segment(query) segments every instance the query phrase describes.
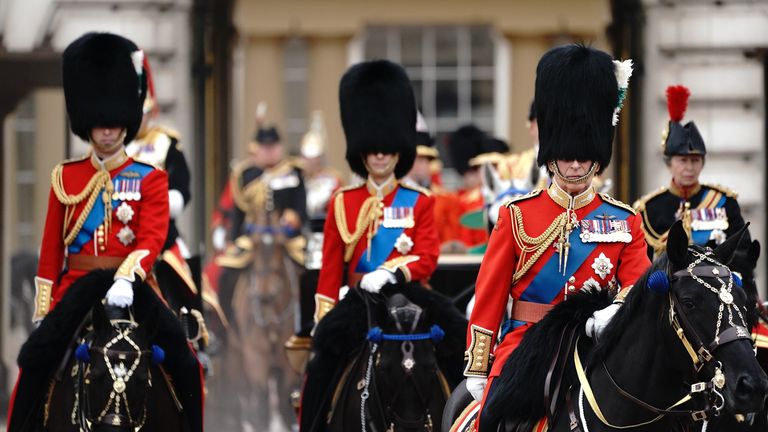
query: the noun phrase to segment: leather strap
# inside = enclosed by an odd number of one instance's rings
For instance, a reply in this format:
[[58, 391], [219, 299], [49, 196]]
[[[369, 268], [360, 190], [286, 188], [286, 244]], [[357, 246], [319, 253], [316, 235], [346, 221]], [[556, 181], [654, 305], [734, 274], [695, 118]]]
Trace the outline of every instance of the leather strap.
[[68, 267], [73, 270], [90, 271], [97, 269], [116, 269], [122, 264], [126, 257], [103, 256], [83, 255], [73, 255], [68, 257]]
[[540, 303], [514, 300], [511, 319], [531, 323], [535, 323], [539, 321], [550, 311], [555, 307], [553, 305]]

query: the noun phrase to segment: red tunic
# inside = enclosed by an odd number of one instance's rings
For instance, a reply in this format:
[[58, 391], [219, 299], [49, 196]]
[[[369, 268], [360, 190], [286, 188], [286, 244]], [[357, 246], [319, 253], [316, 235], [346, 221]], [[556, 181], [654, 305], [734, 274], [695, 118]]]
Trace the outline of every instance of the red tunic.
[[[377, 195], [367, 183], [355, 186], [341, 189], [329, 203], [328, 214], [324, 228], [323, 263], [318, 280], [316, 299], [316, 319], [321, 318], [338, 300], [340, 286], [347, 284], [353, 287], [362, 275], [357, 269], [358, 264], [368, 247], [367, 230], [363, 232], [353, 249], [349, 258], [346, 279], [344, 273], [346, 243], [341, 233], [355, 233], [359, 216], [366, 200]], [[390, 184], [384, 186], [383, 198], [377, 206], [382, 210], [379, 220], [382, 224], [400, 188], [417, 192], [418, 196], [411, 211], [406, 213], [411, 215], [413, 220], [412, 226], [404, 229], [402, 234], [411, 240], [412, 245], [408, 245], [407, 241], [395, 242], [383, 252], [387, 259], [380, 266], [393, 272], [400, 281], [426, 281], [436, 268], [439, 251], [439, 242], [434, 221], [434, 199], [426, 190], [396, 182], [393, 178]], [[346, 227], [339, 227], [339, 217], [343, 214], [346, 219]], [[400, 245], [400, 250], [395, 246]]]
[[[88, 272], [86, 268], [73, 268], [70, 262], [77, 257], [107, 257], [112, 268], [120, 267], [119, 273], [130, 280], [136, 275], [143, 278], [149, 273], [163, 245], [167, 234], [169, 217], [167, 175], [164, 171], [136, 161], [123, 154], [106, 163], [116, 196], [112, 194], [111, 229], [105, 227], [104, 207], [95, 216], [97, 228], [89, 230], [86, 223], [76, 240], [70, 245], [65, 245], [65, 238], [72, 230], [86, 206], [87, 197], [75, 205], [64, 205], [55, 191], [60, 186], [65, 194], [71, 196], [79, 194], [99, 171], [95, 156], [87, 157], [61, 164], [55, 171], [60, 170], [59, 183], [52, 187], [49, 199], [47, 216], [42, 241], [37, 277], [36, 317], [41, 318], [60, 300], [71, 283]], [[102, 201], [103, 185], [96, 199]], [[68, 208], [72, 209], [72, 216], [66, 221]]]
[[[468, 376], [499, 376], [508, 355], [519, 345], [525, 331], [533, 324], [518, 322], [494, 350], [490, 341], [496, 341], [509, 298], [537, 303], [558, 304], [568, 295], [591, 285], [621, 289], [632, 286], [650, 264], [646, 252], [646, 246], [640, 220], [632, 208], [592, 189], [573, 199], [573, 208], [578, 222], [570, 237], [571, 246], [565, 274], [557, 268], [560, 256], [550, 241], [537, 261], [513, 283], [513, 277], [521, 263], [520, 225], [515, 214], [521, 215], [522, 227], [529, 238], [540, 236], [570, 205], [566, 194], [554, 184], [546, 191], [537, 191], [513, 201], [501, 210], [480, 269], [475, 290], [476, 297], [475, 304], [469, 323], [467, 342], [470, 363], [465, 371]], [[583, 226], [603, 226], [604, 222], [620, 227], [613, 231], [593, 232], [592, 239], [601, 239], [593, 242], [584, 241], [583, 236], [591, 230]], [[523, 262], [527, 262], [532, 254], [528, 253]], [[492, 358], [493, 366], [488, 370]], [[486, 342], [480, 347], [481, 339]]]

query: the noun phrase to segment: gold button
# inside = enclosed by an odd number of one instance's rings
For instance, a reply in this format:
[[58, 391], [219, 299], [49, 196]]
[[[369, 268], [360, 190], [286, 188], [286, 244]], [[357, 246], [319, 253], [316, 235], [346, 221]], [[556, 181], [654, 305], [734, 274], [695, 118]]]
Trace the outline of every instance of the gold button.
[[569, 286], [568, 287], [568, 291], [571, 292], [575, 292], [576, 290], [575, 286], [571, 285]]
[[568, 280], [568, 282], [572, 284], [575, 283], [576, 279], [575, 276], [571, 276]]
[[485, 351], [481, 348], [478, 348], [477, 353], [478, 355], [482, 355], [484, 352]]
[[485, 343], [483, 342], [481, 342], [477, 345], [481, 348], [484, 348], [485, 347]]
[[479, 335], [479, 341], [484, 341], [486, 340], [486, 336], [485, 335], [481, 335], [480, 337]]

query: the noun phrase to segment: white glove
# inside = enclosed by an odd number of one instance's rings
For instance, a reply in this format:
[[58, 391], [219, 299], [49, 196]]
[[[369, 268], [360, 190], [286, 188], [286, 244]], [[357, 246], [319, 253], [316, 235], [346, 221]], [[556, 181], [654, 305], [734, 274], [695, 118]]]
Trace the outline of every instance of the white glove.
[[133, 290], [133, 286], [131, 282], [122, 278], [117, 278], [108, 291], [105, 297], [108, 305], [120, 307], [124, 308], [132, 305], [134, 295]]
[[360, 287], [365, 290], [372, 293], [379, 293], [383, 286], [388, 283], [396, 283], [395, 275], [387, 270], [382, 269], [378, 269], [364, 275], [360, 282]]
[[594, 312], [592, 316], [587, 320], [585, 328], [587, 336], [594, 338], [599, 338], [602, 333], [621, 306], [619, 303], [614, 303], [605, 308]]
[[175, 189], [171, 189], [168, 193], [169, 201], [169, 214], [172, 219], [176, 218], [181, 214], [184, 209], [184, 200], [183, 196], [181, 192]]
[[488, 381], [486, 377], [466, 377], [466, 387], [469, 392], [476, 401], [481, 401]]
[[212, 237], [212, 245], [216, 251], [223, 251], [226, 246], [226, 230], [223, 226], [218, 226], [213, 230]]

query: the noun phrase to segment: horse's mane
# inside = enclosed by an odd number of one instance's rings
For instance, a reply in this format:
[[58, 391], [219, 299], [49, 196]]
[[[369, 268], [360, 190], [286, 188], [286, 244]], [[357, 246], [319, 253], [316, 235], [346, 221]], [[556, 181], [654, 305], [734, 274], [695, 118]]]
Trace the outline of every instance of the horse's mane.
[[670, 272], [670, 262], [665, 251], [660, 255], [642, 275], [637, 280], [625, 299], [624, 305], [618, 310], [602, 334], [593, 351], [593, 358], [600, 358], [606, 355], [622, 335], [625, 329], [633, 319], [636, 311], [639, 309], [649, 295], [647, 286], [649, 276], [656, 271], [662, 271], [669, 276]]

